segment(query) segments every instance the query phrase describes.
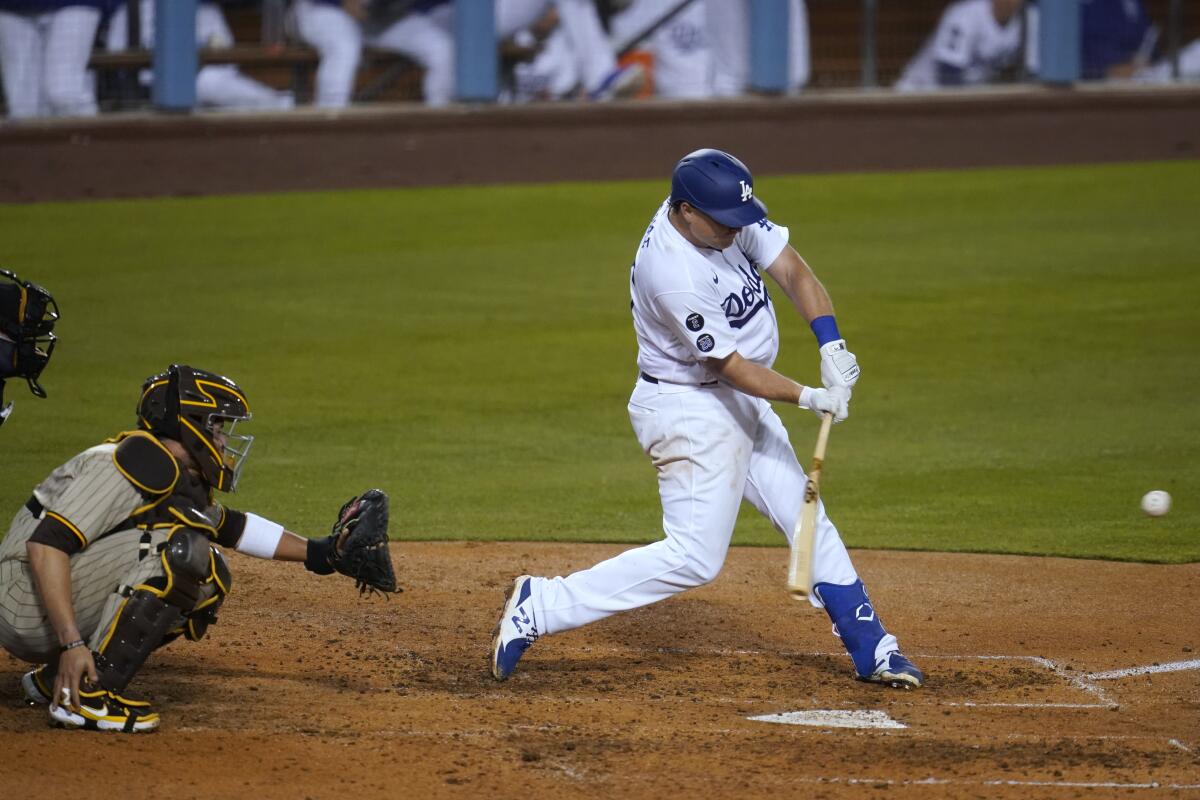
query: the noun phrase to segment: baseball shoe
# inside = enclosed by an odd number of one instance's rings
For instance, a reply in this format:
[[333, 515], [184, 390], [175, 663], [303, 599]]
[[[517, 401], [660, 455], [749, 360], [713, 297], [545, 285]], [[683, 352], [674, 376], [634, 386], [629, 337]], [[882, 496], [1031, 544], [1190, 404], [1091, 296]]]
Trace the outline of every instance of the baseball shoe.
[[923, 687], [925, 680], [925, 676], [912, 662], [899, 652], [895, 651], [887, 655], [880, 663], [869, 677], [859, 677], [863, 681], [887, 685], [893, 688], [912, 689]]
[[152, 711], [148, 702], [129, 699], [102, 689], [89, 691], [80, 689], [80, 709], [77, 713], [64, 706], [53, 704], [48, 707], [52, 725], [64, 728], [131, 733], [151, 732], [158, 728], [160, 720], [158, 714]]
[[21, 682], [25, 703], [30, 706], [49, 705], [51, 697], [52, 687], [46, 685], [44, 678], [44, 672], [47, 665], [42, 665], [22, 675]]
[[491, 662], [491, 670], [495, 679], [503, 681], [511, 675], [525, 651], [540, 636], [530, 600], [531, 592], [531, 576], [523, 575], [516, 578], [506, 593], [504, 608], [493, 632]]

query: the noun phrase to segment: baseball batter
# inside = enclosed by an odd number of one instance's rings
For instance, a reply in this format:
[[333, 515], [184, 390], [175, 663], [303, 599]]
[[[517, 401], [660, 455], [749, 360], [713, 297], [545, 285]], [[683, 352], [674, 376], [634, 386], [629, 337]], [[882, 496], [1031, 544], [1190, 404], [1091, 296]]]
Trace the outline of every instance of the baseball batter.
[[[61, 465], [36, 487], [14, 518], [0, 549], [0, 644], [16, 657], [39, 665], [21, 678], [28, 704], [48, 706], [51, 723], [70, 728], [127, 732], [153, 731], [160, 719], [147, 702], [131, 699], [124, 691], [153, 650], [181, 636], [194, 641], [202, 638], [231, 588], [231, 576], [217, 543], [260, 558], [302, 562], [319, 575], [339, 570], [386, 591], [394, 590], [390, 559], [376, 541], [365, 551], [378, 559], [379, 572], [355, 563], [353, 571], [342, 569], [341, 559], [348, 556], [349, 532], [338, 528], [325, 539], [307, 540], [262, 517], [232, 510], [213, 502], [213, 492], [234, 490], [253, 437], [234, 432], [238, 423], [251, 417], [245, 394], [237, 384], [219, 375], [177, 364], [146, 381], [137, 407], [138, 427], [88, 449]], [[338, 516], [345, 519], [360, 506], [352, 500]], [[382, 535], [387, 536], [385, 502]]]
[[[754, 178], [742, 162], [725, 152], [706, 148], [685, 156], [674, 169], [670, 196], [657, 211], [636, 248], [630, 285], [639, 374], [627, 407], [635, 434], [657, 471], [665, 538], [563, 578], [520, 576], [514, 580], [492, 639], [492, 675], [502, 681], [513, 672], [525, 650], [540, 637], [576, 628], [620, 611], [641, 607], [716, 579], [726, 555], [742, 499], [746, 499], [790, 539], [800, 514], [806, 478], [771, 401], [784, 402], [844, 421], [860, 368], [839, 333], [828, 293], [789, 242], [789, 230], [768, 220], [766, 207], [754, 196]], [[884, 629], [835, 527], [821, 506], [817, 513], [811, 602], [829, 614], [861, 680], [906, 688], [921, 687], [924, 675], [900, 651], [896, 638]], [[765, 270], [811, 327], [818, 341], [824, 388], [804, 386], [772, 369], [780, 341], [775, 308], [762, 274]]]

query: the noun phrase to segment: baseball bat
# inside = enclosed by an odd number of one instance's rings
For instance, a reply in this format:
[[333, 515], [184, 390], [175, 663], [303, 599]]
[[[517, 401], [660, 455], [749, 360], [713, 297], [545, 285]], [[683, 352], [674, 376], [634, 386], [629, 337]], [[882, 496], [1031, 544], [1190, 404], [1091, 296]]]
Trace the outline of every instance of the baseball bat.
[[812, 565], [817, 511], [819, 500], [819, 480], [834, 414], [826, 412], [823, 416], [804, 493], [804, 501], [791, 543], [789, 568], [787, 584], [788, 591], [794, 599], [803, 600], [810, 594], [812, 586]]

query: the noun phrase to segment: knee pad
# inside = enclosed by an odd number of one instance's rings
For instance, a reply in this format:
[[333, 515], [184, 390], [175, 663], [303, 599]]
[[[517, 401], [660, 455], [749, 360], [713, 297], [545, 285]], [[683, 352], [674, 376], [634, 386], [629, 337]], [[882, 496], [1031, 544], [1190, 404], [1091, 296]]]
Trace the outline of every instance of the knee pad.
[[834, 626], [833, 630], [841, 639], [853, 662], [860, 677], [869, 677], [875, 670], [877, 645], [888, 635], [871, 604], [862, 581], [847, 585], [837, 585], [826, 583], [816, 583], [813, 589], [823, 603]]

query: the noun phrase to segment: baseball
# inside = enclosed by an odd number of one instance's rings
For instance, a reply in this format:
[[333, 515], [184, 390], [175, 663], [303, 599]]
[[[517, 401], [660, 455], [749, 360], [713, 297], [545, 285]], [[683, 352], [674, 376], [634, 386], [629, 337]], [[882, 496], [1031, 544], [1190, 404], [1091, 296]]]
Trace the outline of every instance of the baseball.
[[1141, 501], [1141, 508], [1145, 514], [1155, 517], [1161, 516], [1165, 514], [1169, 511], [1171, 503], [1171, 498], [1168, 492], [1160, 490], [1155, 490], [1149, 492], [1144, 495]]

